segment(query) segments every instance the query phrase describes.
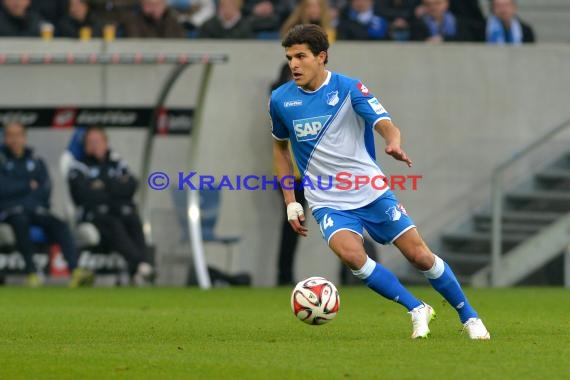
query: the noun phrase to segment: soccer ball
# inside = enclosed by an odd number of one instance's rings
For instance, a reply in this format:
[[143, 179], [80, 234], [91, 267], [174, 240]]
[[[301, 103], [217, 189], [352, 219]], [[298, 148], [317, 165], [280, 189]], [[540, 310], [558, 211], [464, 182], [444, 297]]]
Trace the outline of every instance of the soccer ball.
[[338, 292], [333, 283], [322, 277], [310, 277], [298, 283], [292, 291], [291, 300], [291, 306], [294, 314], [301, 321], [311, 325], [321, 325], [333, 320], [339, 310], [340, 300]]

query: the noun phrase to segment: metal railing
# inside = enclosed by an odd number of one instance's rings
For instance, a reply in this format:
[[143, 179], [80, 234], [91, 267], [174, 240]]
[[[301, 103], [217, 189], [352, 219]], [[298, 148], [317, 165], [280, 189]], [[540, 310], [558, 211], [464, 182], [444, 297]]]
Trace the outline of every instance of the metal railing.
[[570, 119], [569, 119], [530, 143], [507, 160], [495, 168], [492, 175], [491, 194], [492, 192], [492, 224], [491, 247], [491, 286], [496, 286], [499, 282], [502, 270], [502, 224], [503, 208], [504, 186], [504, 180], [505, 172], [516, 163], [520, 161], [538, 148], [542, 146], [570, 126]]

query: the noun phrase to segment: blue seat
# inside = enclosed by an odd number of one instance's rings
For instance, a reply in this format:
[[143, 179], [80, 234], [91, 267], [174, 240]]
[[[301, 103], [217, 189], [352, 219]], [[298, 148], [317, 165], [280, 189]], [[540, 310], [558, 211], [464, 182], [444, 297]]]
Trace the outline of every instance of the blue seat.
[[279, 33], [278, 31], [260, 31], [255, 33], [255, 38], [259, 40], [277, 40], [280, 38]]
[[[205, 243], [217, 243], [225, 246], [228, 254], [228, 262], [231, 262], [231, 256], [234, 245], [241, 241], [241, 236], [233, 235], [218, 235], [215, 231], [216, 226], [220, 212], [221, 204], [221, 190], [209, 189], [199, 190], [200, 202], [200, 212], [201, 220], [202, 238]], [[189, 242], [189, 237], [187, 211], [187, 192], [192, 190], [181, 191], [172, 186], [171, 190], [177, 218], [182, 231], [182, 235], [181, 242]]]
[[44, 231], [41, 227], [32, 225], [30, 228], [30, 236], [33, 243], [38, 244], [48, 244], [48, 240], [46, 235]]
[[86, 128], [84, 127], [76, 127], [69, 142], [67, 150], [71, 152], [73, 156], [76, 160], [81, 160], [85, 155], [83, 147], [83, 139], [85, 134]]

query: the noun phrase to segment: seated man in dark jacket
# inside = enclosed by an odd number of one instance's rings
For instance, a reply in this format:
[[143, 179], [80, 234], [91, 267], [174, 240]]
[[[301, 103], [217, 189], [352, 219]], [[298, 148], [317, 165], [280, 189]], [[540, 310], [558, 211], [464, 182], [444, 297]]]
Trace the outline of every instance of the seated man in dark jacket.
[[337, 39], [342, 40], [386, 40], [389, 36], [389, 25], [387, 20], [375, 13], [373, 0], [351, 0], [349, 4], [342, 13], [339, 19], [339, 24], [337, 28]]
[[415, 41], [423, 41], [431, 43], [438, 43], [446, 41], [455, 41], [460, 42], [473, 41], [483, 41], [484, 37], [482, 29], [475, 24], [467, 20], [454, 16], [449, 10], [449, 0], [423, 0], [422, 4], [426, 12], [411, 24], [411, 39]]
[[205, 22], [201, 27], [198, 34], [198, 38], [221, 39], [246, 39], [255, 37], [252, 24], [250, 19], [244, 17], [241, 11], [242, 5], [242, 0], [220, 0], [218, 3], [217, 14]]
[[28, 286], [41, 286], [41, 280], [37, 275], [37, 271], [33, 261], [33, 243], [30, 236], [30, 225], [36, 225], [42, 227], [49, 240], [60, 245], [63, 255], [72, 274], [70, 286], [75, 287], [92, 283], [92, 274], [88, 271], [77, 267], [78, 256], [70, 230], [66, 224], [51, 214], [49, 210], [49, 201], [51, 189], [51, 183], [47, 169], [42, 159], [34, 155], [32, 149], [26, 146], [26, 131], [23, 125], [17, 122], [10, 122], [4, 128], [4, 145], [0, 147], [0, 221], [11, 225], [16, 239], [16, 247], [24, 258]]
[[65, 15], [58, 20], [56, 31], [58, 37], [79, 38], [81, 28], [90, 28], [92, 33], [92, 37], [101, 37], [103, 25], [102, 20], [100, 19], [91, 11], [90, 6], [87, 0], [69, 0], [69, 8]]
[[80, 207], [82, 220], [94, 224], [100, 232], [102, 244], [109, 249], [118, 251], [128, 262], [130, 273], [135, 284], [144, 284], [149, 282], [154, 272], [147, 256], [147, 250], [141, 221], [138, 215], [133, 199], [137, 186], [137, 181], [130, 172], [125, 162], [114, 152], [109, 149], [107, 135], [102, 127], [89, 127], [86, 131], [84, 137], [84, 146], [85, 158], [80, 161], [75, 162], [69, 174], [69, 182], [71, 195], [75, 204]]
[[140, 0], [140, 8], [127, 14], [121, 24], [124, 30], [126, 37], [133, 38], [186, 38], [186, 33], [183, 27], [178, 20], [179, 13], [167, 5], [166, 0]]
[[531, 26], [522, 21], [516, 14], [517, 8], [514, 0], [492, 0], [492, 13], [487, 20], [486, 35], [487, 42], [491, 44], [507, 44], [518, 45], [522, 43], [531, 43], [535, 42], [534, 32]]
[[30, 0], [2, 0], [0, 8], [0, 36], [7, 37], [40, 37], [40, 28], [41, 18], [39, 14], [30, 8]]

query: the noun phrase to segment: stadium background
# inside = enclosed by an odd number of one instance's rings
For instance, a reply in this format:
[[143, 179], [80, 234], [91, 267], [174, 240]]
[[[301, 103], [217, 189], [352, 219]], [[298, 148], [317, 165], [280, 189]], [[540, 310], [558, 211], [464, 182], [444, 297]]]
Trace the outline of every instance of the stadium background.
[[[419, 342], [409, 340], [409, 318], [400, 307], [380, 298], [365, 287], [340, 287], [342, 308], [334, 323], [316, 329], [298, 322], [289, 310], [290, 287], [266, 288], [275, 284], [282, 200], [276, 191], [224, 191], [218, 232], [243, 236], [232, 269], [251, 271], [256, 289], [234, 287], [210, 290], [165, 287], [184, 284], [189, 250], [178, 242], [181, 234], [169, 191], [149, 191], [158, 268], [158, 287], [69, 289], [52, 284], [41, 289], [0, 286], [0, 379], [73, 378], [289, 379], [310, 376], [315, 379], [357, 378], [420, 379], [460, 377], [464, 379], [569, 379], [570, 369], [563, 358], [570, 355], [567, 288], [523, 287], [508, 289], [466, 289], [467, 294], [479, 310], [494, 339], [488, 342], [467, 342], [454, 312], [431, 287], [411, 287], [412, 292], [438, 309], [431, 339]], [[469, 217], [473, 209], [489, 203], [491, 170], [569, 118], [568, 97], [570, 78], [570, 3], [566, 0], [518, 0], [521, 17], [533, 26], [539, 42], [533, 46], [501, 47], [478, 44], [419, 44], [335, 42], [330, 51], [329, 69], [359, 77], [384, 103], [403, 132], [404, 146], [416, 162], [413, 170], [382, 155], [382, 144], [377, 140], [378, 158], [388, 174], [419, 174], [418, 191], [398, 191], [398, 195], [436, 251], [441, 233]], [[271, 138], [266, 110], [268, 90], [284, 60], [279, 41], [117, 40], [113, 42], [0, 38], [0, 53], [89, 53], [94, 52], [227, 53], [230, 62], [215, 66], [206, 101], [197, 168], [200, 173], [212, 175], [271, 175]], [[152, 106], [171, 66], [8, 66], [0, 65], [0, 103], [1, 107], [88, 106]], [[30, 129], [29, 142], [48, 163], [54, 186], [53, 209], [61, 216], [68, 201], [57, 162], [72, 136], [69, 129]], [[338, 283], [338, 263], [323, 243], [314, 221], [309, 217], [310, 236], [300, 243], [295, 277], [323, 275]], [[157, 136], [151, 171], [164, 171], [174, 179], [178, 171], [189, 171], [186, 160], [189, 140], [180, 136]], [[507, 185], [511, 187], [569, 148], [569, 129], [541, 147], [509, 172]], [[143, 130], [109, 129], [113, 147], [127, 159], [137, 175], [141, 175]], [[168, 107], [193, 107], [202, 66], [196, 65], [184, 73], [167, 102]], [[381, 248], [381, 261], [408, 281], [411, 268], [393, 248]], [[209, 263], [225, 269], [224, 247], [205, 246]]]
[[[519, 149], [568, 118], [567, 85], [570, 80], [570, 48], [567, 44], [547, 43], [529, 47], [505, 48], [457, 45], [435, 46], [337, 42], [331, 47], [329, 69], [359, 77], [379, 97], [403, 131], [404, 144], [416, 163], [411, 171], [379, 153], [379, 160], [389, 174], [421, 174], [417, 191], [398, 191], [399, 196], [427, 238], [431, 238], [455, 218], [489, 198], [488, 185], [492, 169]], [[104, 45], [98, 42], [80, 43], [69, 41], [26, 41], [1, 39], [0, 51], [7, 52], [125, 52], [220, 52], [229, 54], [229, 62], [215, 67], [207, 97], [198, 166], [199, 173], [217, 176], [242, 174], [271, 175], [271, 138], [266, 108], [268, 89], [283, 60], [283, 51], [276, 41], [221, 42], [217, 41], [119, 41]], [[6, 106], [79, 104], [84, 105], [152, 105], [169, 68], [164, 66], [20, 67], [2, 67], [0, 102]], [[253, 271], [255, 285], [273, 285], [279, 228], [281, 199], [274, 191], [224, 191], [219, 231], [244, 235], [234, 268]], [[54, 210], [62, 212], [65, 196], [57, 163], [71, 132], [63, 130], [31, 130], [30, 142], [49, 163], [54, 183]], [[302, 241], [297, 268], [299, 277], [317, 272], [336, 280], [338, 265], [322, 241], [313, 219], [309, 222], [310, 236]], [[169, 191], [150, 191], [150, 204], [153, 209], [153, 223], [160, 256], [166, 254], [179, 237], [176, 221], [168, 210], [173, 208]], [[178, 137], [158, 137], [151, 171], [159, 170], [175, 176], [178, 171], [188, 172], [186, 157], [188, 140]], [[127, 159], [136, 173], [140, 173], [143, 132], [111, 130], [112, 145]], [[193, 104], [201, 67], [195, 66], [182, 76], [166, 105], [186, 107]], [[391, 250], [382, 249], [382, 259], [397, 271], [403, 262]], [[208, 246], [208, 260], [223, 260], [222, 253]], [[162, 278], [157, 282], [167, 284], [177, 277]], [[544, 153], [552, 153], [555, 147], [551, 146]]]

